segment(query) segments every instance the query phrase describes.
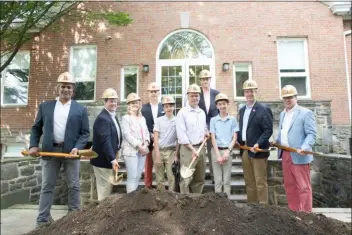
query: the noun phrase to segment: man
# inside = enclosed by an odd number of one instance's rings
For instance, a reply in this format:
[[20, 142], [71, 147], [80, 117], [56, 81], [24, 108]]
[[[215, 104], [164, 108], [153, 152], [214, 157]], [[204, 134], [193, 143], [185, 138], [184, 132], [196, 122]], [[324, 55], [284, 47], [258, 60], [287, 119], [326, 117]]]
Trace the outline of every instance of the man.
[[232, 157], [231, 151], [234, 146], [237, 140], [238, 125], [236, 119], [228, 114], [229, 99], [225, 93], [219, 93], [215, 99], [216, 105], [220, 112], [217, 116], [212, 118], [210, 122], [210, 129], [212, 144], [213, 145], [212, 152], [212, 159], [214, 174], [215, 185], [214, 186], [215, 192], [218, 193], [225, 192], [229, 198], [231, 191], [231, 179]]
[[[89, 135], [89, 124], [88, 120], [87, 109], [72, 99], [75, 87], [75, 81], [71, 74], [64, 72], [58, 78], [58, 90], [59, 96], [57, 100], [47, 101], [39, 105], [39, 109], [33, 126], [31, 130], [29, 155], [38, 155], [40, 138], [43, 134], [42, 151], [49, 152], [54, 152], [69, 153], [76, 155], [79, 149], [83, 149], [88, 141]], [[42, 157], [41, 161], [42, 171], [42, 186], [39, 203], [39, 214], [37, 218], [37, 226], [53, 221], [50, 214], [51, 206], [53, 202], [53, 192], [55, 188], [56, 179], [62, 164], [67, 178], [68, 192], [68, 208], [69, 212], [79, 210], [80, 206], [80, 186], [79, 181], [80, 159], [66, 159], [50, 157]]]
[[153, 82], [148, 85], [148, 93], [149, 103], [143, 104], [141, 112], [142, 112], [142, 114], [146, 120], [147, 125], [150, 135], [149, 153], [147, 154], [146, 159], [144, 173], [144, 179], [145, 187], [147, 188], [151, 188], [152, 186], [152, 179], [153, 163], [152, 154], [154, 133], [153, 135], [154, 124], [157, 118], [165, 114], [163, 110], [162, 105], [159, 101], [160, 89], [158, 85], [154, 82]]
[[169, 186], [168, 190], [174, 193], [175, 189], [175, 177], [172, 171], [172, 167], [173, 163], [178, 161], [179, 145], [177, 142], [176, 125], [176, 119], [174, 115], [175, 101], [172, 96], [165, 96], [162, 100], [163, 109], [166, 115], [157, 118], [154, 128], [154, 145], [153, 158], [155, 169], [157, 189], [160, 190], [164, 190], [165, 168], [166, 170]]
[[[211, 75], [210, 71], [209, 71], [205, 69], [200, 72], [199, 78], [201, 82], [201, 92], [199, 104], [199, 107], [205, 112], [206, 116], [206, 120], [208, 131], [210, 128], [210, 122], [211, 118], [217, 116], [219, 112], [215, 104], [215, 98], [219, 93], [219, 91], [210, 88], [211, 79], [212, 75]], [[207, 155], [209, 163], [210, 176], [213, 183], [214, 185], [214, 181], [213, 168], [211, 159], [211, 153], [212, 145], [210, 137], [207, 141]]]
[[112, 185], [109, 181], [109, 178], [112, 174], [112, 168], [114, 171], [118, 170], [118, 151], [120, 150], [122, 142], [122, 134], [120, 124], [116, 116], [116, 112], [118, 96], [116, 90], [109, 88], [104, 91], [102, 97], [104, 100], [104, 108], [95, 120], [93, 128], [93, 150], [97, 152], [98, 157], [89, 161], [92, 164], [96, 180], [98, 199], [100, 201], [104, 199], [110, 195], [112, 190]]
[[201, 91], [199, 86], [195, 84], [191, 84], [187, 90], [187, 94], [188, 104], [178, 112], [176, 120], [176, 129], [178, 141], [181, 146], [180, 149], [180, 165], [188, 167], [194, 157], [195, 160], [191, 167], [195, 170], [192, 176], [185, 178], [181, 177], [180, 188], [181, 193], [185, 194], [194, 193], [202, 193], [204, 185], [205, 169], [205, 148], [202, 149], [198, 155], [197, 151], [205, 138], [209, 136], [206, 123], [206, 116], [203, 110], [198, 107]]
[[305, 154], [303, 151], [311, 151], [316, 139], [316, 124], [314, 115], [312, 111], [302, 107], [297, 104], [297, 91], [295, 87], [291, 85], [288, 85], [282, 88], [281, 95], [283, 98], [285, 110], [280, 113], [279, 131], [275, 141], [281, 145], [297, 149], [297, 153], [283, 150], [279, 150], [279, 158], [282, 158], [282, 162], [284, 181], [284, 185], [289, 208], [294, 211], [312, 212], [312, 188], [310, 180], [310, 168], [309, 164], [313, 161], [313, 156]]
[[250, 151], [245, 150], [241, 151], [244, 176], [246, 186], [247, 202], [252, 203], [268, 204], [267, 172], [267, 159], [269, 156], [269, 152], [255, 152], [259, 149], [269, 149], [269, 139], [273, 132], [273, 118], [271, 109], [265, 104], [260, 103], [256, 101], [257, 91], [257, 83], [252, 80], [246, 80], [243, 85], [244, 94], [246, 101], [246, 105], [239, 110], [239, 129], [238, 139], [240, 144], [252, 147]]

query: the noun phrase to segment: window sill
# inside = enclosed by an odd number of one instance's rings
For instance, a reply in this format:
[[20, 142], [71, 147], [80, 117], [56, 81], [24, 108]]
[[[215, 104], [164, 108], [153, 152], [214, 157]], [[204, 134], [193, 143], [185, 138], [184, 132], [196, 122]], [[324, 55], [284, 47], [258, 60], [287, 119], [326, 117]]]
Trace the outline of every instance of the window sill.
[[1, 108], [19, 108], [22, 107], [20, 108], [27, 107], [28, 107], [28, 104], [3, 104], [2, 103]]

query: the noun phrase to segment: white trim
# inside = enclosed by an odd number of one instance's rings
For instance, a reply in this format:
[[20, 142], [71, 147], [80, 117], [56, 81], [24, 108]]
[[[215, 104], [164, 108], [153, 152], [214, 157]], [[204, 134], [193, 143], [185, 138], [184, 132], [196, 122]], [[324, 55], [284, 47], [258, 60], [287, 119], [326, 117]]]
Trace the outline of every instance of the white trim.
[[[310, 75], [309, 68], [309, 58], [307, 38], [303, 37], [295, 38], [297, 37], [292, 37], [288, 38], [284, 37], [278, 37], [276, 42], [277, 46], [277, 62], [279, 85], [279, 95], [280, 99], [282, 99], [281, 94], [281, 77], [304, 76], [306, 77], [306, 95], [304, 96], [298, 96], [298, 98], [305, 99], [311, 99]], [[305, 58], [305, 72], [289, 73], [281, 73], [280, 70], [280, 65], [278, 53], [279, 53], [279, 42], [281, 41], [303, 41], [304, 50]]]
[[92, 100], [75, 100], [80, 103], [84, 103], [95, 102], [96, 100], [96, 96], [97, 78], [97, 69], [98, 57], [98, 53], [97, 46], [95, 45], [88, 45], [82, 44], [84, 45], [75, 45], [70, 47], [69, 67], [69, 71], [72, 75], [72, 65], [71, 61], [73, 60], [73, 49], [78, 48], [95, 48], [96, 52], [96, 62], [95, 67], [96, 65], [96, 71], [94, 85], [94, 96], [93, 94], [94, 99]]
[[[161, 66], [179, 66], [183, 66], [183, 92], [182, 96], [184, 97], [187, 84], [188, 84], [188, 73], [187, 75], [189, 65], [209, 65], [212, 75], [211, 84], [211, 88], [215, 89], [216, 87], [215, 61], [215, 55], [213, 46], [209, 39], [203, 34], [197, 31], [189, 29], [179, 29], [174, 31], [173, 31], [164, 37], [159, 44], [155, 54], [156, 62], [156, 80], [157, 84], [161, 87]], [[160, 51], [162, 46], [167, 39], [173, 35], [180, 32], [184, 32], [186, 31], [195, 33], [203, 37], [207, 42], [210, 46], [212, 51], [212, 58], [204, 59], [176, 59], [174, 60], [170, 59], [160, 60], [159, 57]]]
[[[17, 52], [17, 53], [10, 63], [1, 73], [1, 83], [0, 87], [1, 95], [0, 97], [1, 101], [1, 107], [24, 107], [28, 106], [29, 94], [29, 85], [31, 66], [31, 51], [29, 50], [21, 50]], [[7, 72], [8, 68], [11, 64], [13, 60], [17, 55], [22, 54], [24, 54], [27, 53], [29, 54], [29, 66], [27, 88], [27, 103], [23, 104], [4, 104], [4, 96], [3, 98], [4, 92], [4, 83], [3, 79], [4, 79]], [[7, 57], [6, 55], [5, 57]]]
[[139, 96], [139, 81], [140, 69], [138, 65], [129, 65], [127, 66], [123, 66], [121, 67], [120, 76], [120, 101], [126, 101], [125, 97], [124, 99], [125, 93], [124, 87], [125, 83], [125, 76], [124, 78], [125, 73], [124, 72], [125, 68], [136, 68], [137, 70], [137, 83], [136, 85], [137, 91], [136, 91]]
[[237, 96], [237, 91], [236, 83], [237, 85], [236, 70], [236, 65], [247, 65], [248, 69], [248, 80], [252, 80], [252, 63], [250, 62], [233, 62], [233, 90], [234, 100], [236, 101], [240, 101], [245, 100], [245, 97], [243, 96]]
[[346, 79], [348, 95], [349, 117], [350, 123], [351, 125], [351, 116], [352, 118], [351, 109], [351, 85], [349, 75], [349, 66], [348, 62], [347, 49], [346, 36], [350, 34], [351, 34], [351, 30], [344, 32], [344, 51], [345, 63]]

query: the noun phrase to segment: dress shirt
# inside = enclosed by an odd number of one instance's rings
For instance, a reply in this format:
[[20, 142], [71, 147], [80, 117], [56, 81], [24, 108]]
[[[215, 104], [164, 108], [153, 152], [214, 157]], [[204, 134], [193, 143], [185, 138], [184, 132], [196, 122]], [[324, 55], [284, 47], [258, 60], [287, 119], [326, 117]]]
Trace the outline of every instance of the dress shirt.
[[188, 104], [178, 112], [176, 119], [176, 128], [177, 136], [179, 144], [190, 144], [194, 145], [198, 144], [202, 142], [207, 131], [206, 116], [204, 111], [197, 106], [197, 108], [193, 108]]
[[205, 105], [207, 113], [209, 113], [210, 103], [210, 90], [206, 92], [205, 91], [203, 88], [203, 93]]
[[254, 102], [252, 106], [250, 106], [246, 105], [245, 111], [243, 116], [242, 133], [242, 141], [246, 141], [246, 134], [248, 122], [250, 114], [255, 103]]
[[120, 128], [116, 120], [116, 112], [112, 112], [107, 109], [106, 110], [110, 115], [116, 127], [118, 137], [119, 141], [121, 137], [120, 134]]
[[58, 98], [57, 99], [54, 110], [54, 125], [53, 129], [54, 141], [56, 143], [62, 143], [64, 142], [66, 126], [70, 109], [71, 104], [71, 100], [64, 104], [61, 103]]
[[294, 114], [296, 106], [297, 108], [297, 103], [292, 109], [288, 110], [285, 109], [284, 112], [284, 118], [282, 123], [282, 127], [280, 131], [281, 131], [281, 140], [280, 140], [282, 145], [289, 147], [288, 138], [288, 132], [291, 126], [293, 116]]
[[153, 117], [154, 124], [155, 123], [157, 118], [158, 112], [158, 104], [151, 104], [150, 103]]

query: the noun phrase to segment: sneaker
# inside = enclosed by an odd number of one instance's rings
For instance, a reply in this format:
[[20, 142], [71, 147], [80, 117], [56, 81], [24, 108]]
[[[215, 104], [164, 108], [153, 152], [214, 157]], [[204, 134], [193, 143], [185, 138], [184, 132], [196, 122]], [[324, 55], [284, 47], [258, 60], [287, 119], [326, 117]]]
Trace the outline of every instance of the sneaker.
[[55, 221], [54, 220], [51, 215], [50, 217], [49, 217], [47, 222], [37, 222], [36, 225], [35, 229], [36, 227], [36, 229], [42, 226], [43, 225], [49, 224]]

